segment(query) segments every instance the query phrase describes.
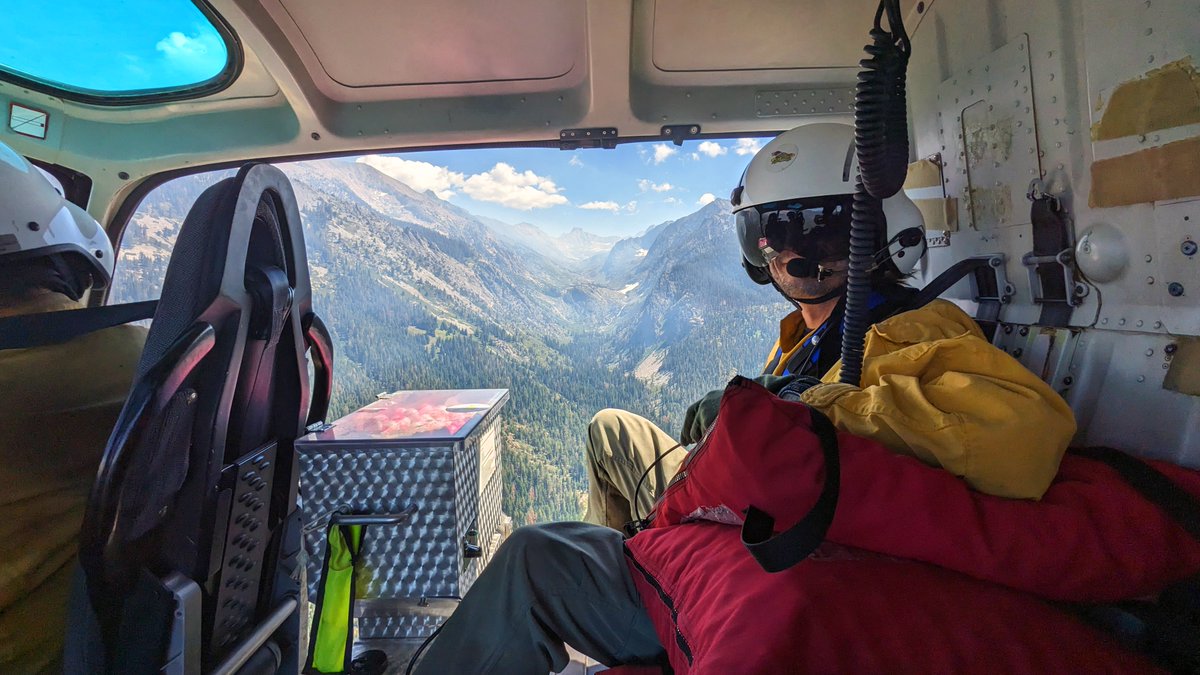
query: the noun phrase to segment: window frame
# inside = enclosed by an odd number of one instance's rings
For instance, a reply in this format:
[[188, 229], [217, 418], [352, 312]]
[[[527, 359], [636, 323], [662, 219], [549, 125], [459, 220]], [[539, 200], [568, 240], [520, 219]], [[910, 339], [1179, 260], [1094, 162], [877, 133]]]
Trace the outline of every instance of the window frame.
[[244, 54], [241, 42], [227, 21], [213, 9], [207, 0], [190, 0], [193, 4], [208, 21], [225, 44], [227, 57], [225, 66], [219, 73], [205, 81], [184, 87], [133, 90], [127, 93], [110, 92], [67, 87], [0, 67], [0, 79], [28, 89], [70, 101], [112, 107], [157, 103], [199, 98], [220, 92], [229, 87], [240, 74], [244, 65]]

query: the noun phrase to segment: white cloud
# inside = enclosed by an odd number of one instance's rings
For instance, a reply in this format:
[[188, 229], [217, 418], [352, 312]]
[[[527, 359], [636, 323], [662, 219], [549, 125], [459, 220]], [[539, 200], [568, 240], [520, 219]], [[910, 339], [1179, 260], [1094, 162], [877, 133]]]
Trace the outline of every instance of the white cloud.
[[696, 152], [691, 152], [690, 155], [691, 159], [695, 160], [699, 160], [700, 159], [700, 155]]
[[390, 156], [368, 155], [358, 158], [358, 162], [366, 164], [420, 192], [431, 191], [441, 199], [447, 199], [455, 194], [454, 190], [462, 187], [465, 182], [464, 174], [451, 171], [444, 167], [425, 162], [409, 160]]
[[487, 172], [473, 175], [466, 179], [463, 185], [463, 191], [472, 198], [481, 201], [496, 203], [519, 210], [530, 210], [540, 208], [545, 208], [567, 203], [567, 198], [559, 193], [559, 188], [551, 179], [538, 175], [528, 170], [521, 172], [506, 163], [500, 162]]
[[737, 140], [735, 151], [737, 155], [752, 155], [756, 153], [761, 149], [762, 145], [760, 140], [751, 138], [742, 138]]
[[365, 163], [419, 191], [432, 190], [440, 199], [448, 199], [459, 189], [475, 200], [494, 203], [520, 210], [543, 208], [569, 203], [553, 180], [528, 171], [520, 172], [507, 163], [496, 163], [490, 171], [468, 176], [439, 165], [389, 156], [369, 155], [358, 158], [358, 162]]
[[661, 164], [669, 158], [677, 153], [677, 149], [664, 143], [660, 143], [653, 146], [653, 160], [654, 164]]
[[622, 208], [619, 204], [613, 201], [592, 201], [580, 205], [579, 208], [591, 210], [604, 210], [613, 212], [617, 212]]
[[664, 203], [669, 204], [681, 204], [682, 201], [674, 197], [667, 197], [664, 201]]
[[638, 202], [635, 200], [631, 200], [625, 204], [623, 208], [628, 213], [635, 213], [637, 210]]
[[215, 32], [198, 31], [192, 36], [175, 30], [156, 43], [155, 47], [165, 58], [170, 65], [201, 77], [213, 77], [225, 66], [227, 55], [224, 43]]
[[715, 195], [711, 193], [703, 193], [698, 200], [698, 205], [706, 205], [712, 202], [716, 199]]
[[639, 189], [643, 192], [651, 190], [657, 192], [668, 192], [676, 187], [668, 183], [654, 183], [653, 181], [646, 179], [640, 179], [638, 182]]
[[574, 167], [580, 167], [584, 166], [584, 164], [578, 155], [574, 155], [569, 159], [568, 165]]
[[716, 142], [710, 141], [702, 141], [697, 148], [700, 154], [701, 153], [711, 158], [714, 158], [728, 153], [728, 149]]

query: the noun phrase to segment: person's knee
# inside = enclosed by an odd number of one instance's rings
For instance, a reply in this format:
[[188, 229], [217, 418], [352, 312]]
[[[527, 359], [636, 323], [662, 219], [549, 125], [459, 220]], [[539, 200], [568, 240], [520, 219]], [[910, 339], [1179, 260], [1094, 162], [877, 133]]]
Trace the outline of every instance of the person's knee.
[[520, 527], [512, 532], [499, 550], [490, 567], [500, 567], [507, 583], [528, 586], [531, 592], [548, 591], [578, 584], [579, 546], [595, 540], [597, 530], [604, 531], [609, 529], [577, 522], [563, 522]]
[[622, 416], [629, 413], [623, 410], [608, 408], [597, 412], [590, 421], [588, 428], [587, 456], [592, 463], [606, 464], [614, 455], [614, 439], [619, 437], [618, 429], [622, 426]]
[[544, 526], [534, 525], [528, 525], [516, 529], [509, 535], [500, 549], [498, 555], [512, 558], [525, 559], [532, 553], [536, 555], [536, 551], [544, 549], [552, 538], [543, 530]]
[[619, 428], [621, 425], [621, 418], [629, 412], [619, 409], [607, 408], [601, 410], [594, 415], [589, 424], [589, 431], [594, 435], [603, 435], [607, 430]]

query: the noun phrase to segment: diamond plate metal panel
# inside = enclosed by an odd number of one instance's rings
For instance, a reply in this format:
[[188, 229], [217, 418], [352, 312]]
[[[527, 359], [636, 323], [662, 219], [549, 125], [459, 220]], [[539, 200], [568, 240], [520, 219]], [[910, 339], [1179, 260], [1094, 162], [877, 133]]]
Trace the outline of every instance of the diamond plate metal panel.
[[[395, 513], [412, 504], [417, 513], [403, 526], [369, 528], [363, 542], [363, 560], [357, 579], [358, 594], [366, 608], [376, 604], [376, 609], [360, 609], [359, 637], [426, 637], [440, 620], [414, 609], [415, 603], [371, 603], [376, 600], [462, 597], [493, 555], [501, 528], [501, 475], [500, 417], [498, 408], [491, 411], [462, 442], [445, 444], [345, 447], [329, 444], [297, 444], [301, 476], [300, 501], [308, 525], [304, 536], [310, 597], [316, 598], [325, 554], [325, 520], [330, 512], [342, 507], [361, 513]], [[463, 540], [470, 529], [477, 529], [483, 553], [481, 558], [463, 559]], [[486, 483], [481, 483], [481, 457], [487, 465]], [[389, 611], [411, 612], [392, 615]]]
[[375, 639], [424, 638], [432, 634], [443, 621], [450, 616], [457, 607], [457, 601], [448, 599], [431, 599], [423, 603], [419, 600], [402, 599], [398, 600], [380, 600], [360, 600], [356, 605], [356, 612], [359, 640]]

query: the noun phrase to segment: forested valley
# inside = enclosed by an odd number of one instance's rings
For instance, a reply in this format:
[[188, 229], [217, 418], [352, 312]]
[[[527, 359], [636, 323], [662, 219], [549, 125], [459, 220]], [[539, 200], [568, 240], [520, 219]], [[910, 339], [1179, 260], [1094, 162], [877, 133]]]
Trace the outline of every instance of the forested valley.
[[[280, 165], [292, 180], [303, 217], [316, 309], [332, 332], [335, 349], [334, 419], [371, 401], [380, 393], [406, 389], [508, 388], [512, 397], [504, 413], [504, 510], [519, 524], [581, 517], [586, 481], [582, 460], [588, 422], [598, 410], [611, 406], [635, 411], [677, 436], [687, 405], [738, 372], [758, 374], [787, 305], [768, 287], [755, 286], [742, 272], [728, 202], [718, 200], [683, 218], [655, 225], [636, 237], [614, 240], [577, 230], [555, 238], [528, 225], [511, 225], [480, 218], [429, 193], [419, 193], [365, 164], [348, 160], [324, 160]], [[193, 200], [227, 172], [178, 178], [153, 191], [142, 203], [124, 235], [115, 277], [114, 302], [158, 298], [174, 238]]]

